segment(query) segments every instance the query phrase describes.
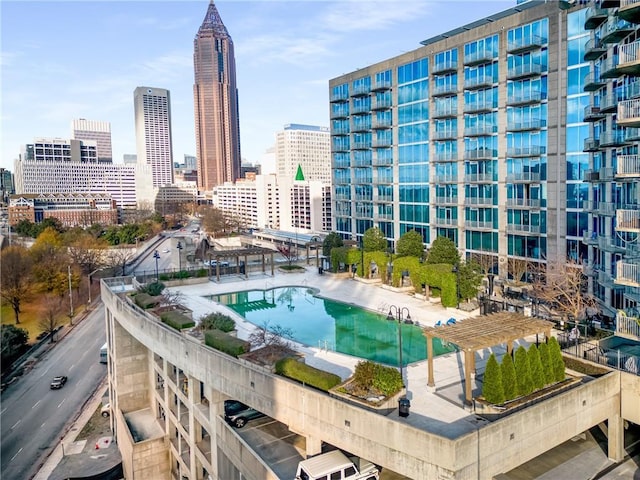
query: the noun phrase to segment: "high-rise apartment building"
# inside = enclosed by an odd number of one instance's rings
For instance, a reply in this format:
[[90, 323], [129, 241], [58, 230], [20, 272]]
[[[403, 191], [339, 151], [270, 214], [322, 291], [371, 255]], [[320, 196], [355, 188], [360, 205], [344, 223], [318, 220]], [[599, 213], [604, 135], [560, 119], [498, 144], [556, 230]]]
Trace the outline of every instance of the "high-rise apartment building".
[[166, 89], [146, 87], [137, 87], [134, 92], [134, 103], [137, 155], [138, 163], [150, 165], [152, 170], [153, 180], [153, 187], [159, 187], [173, 184], [173, 168], [171, 122], [170, 93]]
[[208, 191], [225, 182], [232, 182], [239, 178], [241, 165], [237, 85], [233, 42], [212, 0], [211, 0], [205, 17], [194, 39], [194, 97], [198, 182], [199, 189]]
[[81, 119], [74, 119], [71, 126], [72, 132], [72, 138], [76, 140], [89, 141], [95, 141], [97, 146], [97, 156], [98, 162], [105, 163], [112, 163], [112, 152], [111, 129], [110, 123], [105, 121], [100, 121]]
[[600, 2], [587, 8], [582, 3], [530, 1], [422, 42], [421, 48], [330, 80], [330, 104], [334, 213], [334, 229], [346, 238], [359, 237], [369, 228], [377, 225], [392, 244], [408, 230], [418, 230], [427, 246], [438, 236], [450, 237], [467, 257], [476, 257], [505, 279], [513, 277], [518, 263], [526, 262], [533, 271], [563, 261], [589, 262], [591, 275], [600, 275], [592, 285], [608, 316], [615, 316], [616, 309], [638, 304], [639, 266], [627, 260], [637, 244], [640, 204], [637, 169], [638, 137], [632, 137], [640, 123], [628, 107], [635, 101], [636, 71], [631, 67], [618, 68], [619, 63], [636, 61], [636, 25], [615, 16], [617, 9], [635, 11], [636, 1]]
[[306, 180], [320, 181], [328, 184], [331, 180], [331, 150], [330, 133], [327, 127], [293, 124], [284, 125], [284, 129], [276, 133], [276, 164], [278, 176], [285, 178], [295, 178], [299, 165], [302, 169]]

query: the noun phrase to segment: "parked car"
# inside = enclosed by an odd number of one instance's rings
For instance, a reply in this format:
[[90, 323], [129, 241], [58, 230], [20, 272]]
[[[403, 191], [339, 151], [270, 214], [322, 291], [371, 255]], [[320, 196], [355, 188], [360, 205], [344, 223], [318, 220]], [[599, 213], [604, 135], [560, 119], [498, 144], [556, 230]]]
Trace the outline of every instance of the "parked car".
[[102, 417], [106, 417], [105, 418], [110, 416], [110, 404], [108, 403], [101, 407], [101, 413]]
[[55, 376], [52, 381], [50, 385], [50, 389], [59, 389], [63, 387], [67, 381], [67, 376]]
[[237, 428], [242, 428], [249, 420], [265, 416], [264, 414], [236, 400], [225, 400], [224, 404], [225, 416], [225, 420], [231, 425]]

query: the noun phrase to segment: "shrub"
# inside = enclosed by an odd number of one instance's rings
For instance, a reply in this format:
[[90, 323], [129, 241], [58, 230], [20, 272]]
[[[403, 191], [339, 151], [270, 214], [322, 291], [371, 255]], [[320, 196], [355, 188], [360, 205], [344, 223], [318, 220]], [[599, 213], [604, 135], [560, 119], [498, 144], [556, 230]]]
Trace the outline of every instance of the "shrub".
[[328, 391], [342, 381], [339, 376], [310, 366], [298, 361], [293, 358], [289, 357], [279, 360], [276, 364], [276, 373], [283, 376], [296, 380], [324, 391]]
[[135, 295], [134, 300], [136, 304], [141, 308], [146, 309], [152, 308], [156, 306], [160, 303], [159, 299], [154, 296], [152, 296], [147, 293], [142, 292]]
[[565, 380], [565, 365], [563, 359], [562, 354], [559, 343], [555, 337], [551, 337], [548, 342], [550, 361], [553, 373], [554, 381], [559, 382]]
[[208, 330], [204, 332], [206, 345], [213, 348], [228, 354], [237, 358], [238, 356], [248, 352], [250, 349], [250, 343], [232, 336], [219, 330]]
[[162, 312], [160, 315], [161, 321], [166, 324], [177, 330], [181, 330], [195, 326], [195, 322], [190, 318], [176, 310], [169, 310], [171, 311]]
[[219, 330], [223, 332], [227, 333], [235, 329], [235, 322], [232, 318], [227, 315], [218, 312], [214, 312], [200, 318], [200, 325], [203, 330]]
[[536, 345], [531, 345], [528, 350], [527, 354], [531, 375], [532, 385], [535, 390], [543, 388], [545, 384], [545, 377], [541, 360], [538, 349]]
[[403, 381], [400, 373], [396, 368], [384, 366], [370, 361], [361, 361], [356, 366], [353, 378], [354, 385], [362, 390], [367, 391], [372, 388], [378, 391], [389, 398], [399, 392], [403, 387]]
[[551, 362], [549, 346], [545, 343], [542, 343], [538, 348], [544, 376], [545, 381], [545, 385], [549, 385], [555, 381], [554, 373]]
[[502, 358], [501, 367], [503, 389], [505, 396], [505, 400], [514, 400], [518, 395], [518, 390], [517, 385], [515, 368], [512, 356], [508, 354]]
[[207, 269], [206, 269], [200, 268], [202, 269], [198, 269], [195, 273], [195, 276], [198, 278], [206, 277], [208, 274], [208, 273]]
[[165, 288], [165, 285], [161, 282], [152, 282], [143, 287], [141, 290], [144, 293], [146, 293], [152, 296], [157, 296], [161, 294]]
[[500, 404], [505, 402], [505, 396], [502, 381], [502, 375], [500, 366], [497, 361], [494, 354], [492, 353], [487, 362], [483, 383], [483, 390], [482, 390], [484, 398], [489, 402], [493, 404]]
[[519, 395], [527, 396], [533, 391], [533, 384], [531, 378], [529, 363], [526, 349], [521, 345], [517, 350], [515, 356], [515, 366], [517, 386]]

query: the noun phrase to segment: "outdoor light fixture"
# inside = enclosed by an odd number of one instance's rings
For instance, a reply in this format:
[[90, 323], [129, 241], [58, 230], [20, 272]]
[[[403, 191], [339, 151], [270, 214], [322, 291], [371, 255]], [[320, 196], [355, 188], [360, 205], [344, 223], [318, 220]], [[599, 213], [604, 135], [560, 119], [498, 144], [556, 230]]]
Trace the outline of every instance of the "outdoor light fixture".
[[155, 260], [156, 278], [156, 284], [159, 280], [158, 265], [158, 261], [160, 257], [158, 250], [155, 250], [153, 257]]
[[183, 248], [182, 242], [178, 241], [176, 247], [178, 249], [179, 263], [179, 272], [181, 272], [181, 252]]
[[404, 386], [405, 384], [403, 372], [402, 345], [402, 330], [401, 326], [403, 322], [409, 324], [413, 323], [411, 319], [410, 313], [408, 307], [399, 307], [391, 304], [388, 314], [386, 318], [389, 321], [397, 321], [398, 325], [398, 336], [399, 358], [399, 368], [402, 380]]

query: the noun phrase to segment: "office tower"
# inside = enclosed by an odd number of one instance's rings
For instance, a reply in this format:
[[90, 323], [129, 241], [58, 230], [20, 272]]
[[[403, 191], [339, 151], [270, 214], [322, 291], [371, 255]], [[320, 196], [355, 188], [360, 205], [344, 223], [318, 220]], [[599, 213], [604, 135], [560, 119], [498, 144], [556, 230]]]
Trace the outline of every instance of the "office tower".
[[137, 155], [138, 163], [150, 165], [152, 169], [154, 187], [169, 185], [173, 184], [173, 169], [171, 123], [170, 94], [166, 89], [146, 87], [137, 87], [134, 92], [134, 103]]
[[[569, 111], [567, 123], [582, 122], [582, 131], [567, 132], [567, 142], [583, 141], [584, 159], [580, 164], [585, 183], [580, 185], [580, 192], [568, 190], [567, 197], [574, 201], [583, 200], [575, 206], [583, 208], [587, 217], [582, 225], [583, 241], [587, 249], [585, 273], [589, 276], [589, 290], [597, 298], [607, 317], [615, 317], [618, 329], [625, 324], [634, 327], [638, 337], [638, 307], [640, 303], [640, 163], [638, 152], [640, 141], [640, 4], [632, 1], [600, 1], [581, 11], [580, 22], [587, 31], [574, 34], [575, 42], [585, 43], [581, 68], [568, 69], [568, 74], [576, 86], [567, 102], [567, 107], [580, 106]], [[632, 328], [624, 333], [634, 334]]]
[[123, 163], [128, 164], [136, 164], [137, 162], [137, 155], [135, 154], [123, 154]]
[[196, 170], [197, 168], [197, 163], [196, 156], [184, 154], [184, 168], [187, 169], [192, 170]]
[[330, 183], [331, 179], [331, 163], [330, 133], [327, 127], [293, 124], [284, 125], [284, 129], [276, 134], [276, 163], [278, 175], [282, 177], [295, 178], [298, 167], [302, 168], [306, 180]]
[[233, 41], [228, 33], [212, 0], [209, 5], [205, 18], [194, 40], [194, 98], [198, 180], [199, 188], [206, 191], [212, 190], [216, 186], [239, 178], [241, 161], [239, 132], [238, 99]]
[[[636, 101], [634, 69], [616, 67], [633, 53], [636, 25], [613, 17], [618, 2], [603, 2], [612, 8], [555, 2], [531, 1], [421, 42], [423, 47], [329, 81], [335, 230], [346, 238], [359, 237], [369, 228], [377, 225], [392, 244], [408, 230], [418, 230], [427, 246], [439, 235], [452, 239], [465, 257], [479, 260], [503, 279], [513, 278], [520, 265], [526, 265], [528, 273], [565, 261], [590, 262], [593, 288], [609, 318], [614, 317], [616, 309], [637, 304], [638, 264], [628, 259], [638, 244], [638, 178], [635, 161], [638, 143], [633, 136], [640, 124], [626, 106]], [[626, 2], [620, 10], [635, 10], [635, 2]]]
[[97, 156], [98, 162], [107, 163], [112, 163], [112, 157], [111, 127], [109, 122], [80, 119], [74, 119], [71, 126], [72, 130], [72, 138], [76, 140], [91, 141], [95, 141], [97, 145]]

